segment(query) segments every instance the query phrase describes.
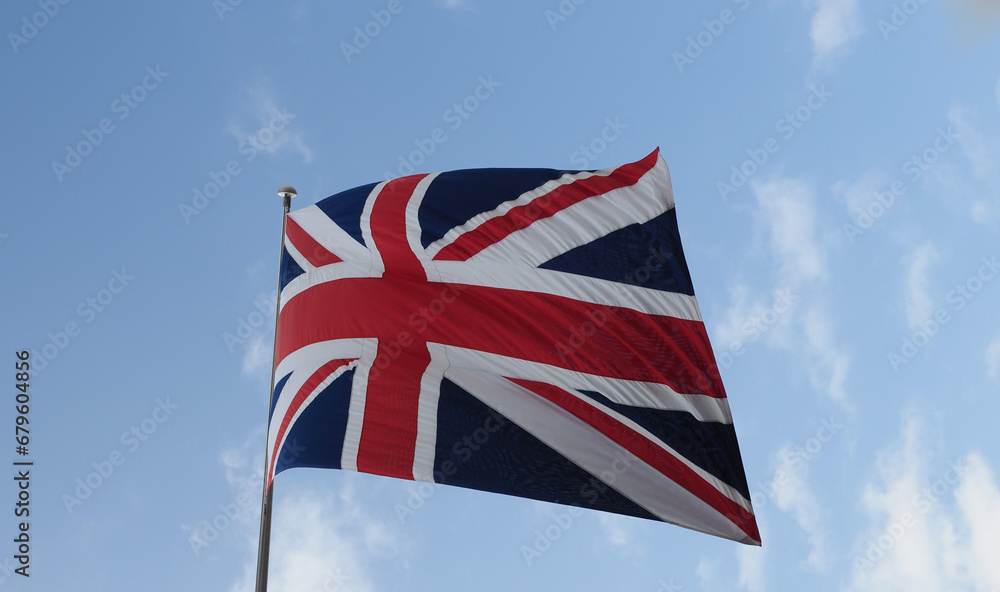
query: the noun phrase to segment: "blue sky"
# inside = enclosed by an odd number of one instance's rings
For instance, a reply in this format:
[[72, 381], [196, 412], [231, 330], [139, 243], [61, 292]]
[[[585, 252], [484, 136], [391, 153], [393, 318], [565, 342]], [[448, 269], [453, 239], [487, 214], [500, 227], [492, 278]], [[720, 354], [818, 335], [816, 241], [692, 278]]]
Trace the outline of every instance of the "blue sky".
[[[398, 174], [493, 166], [603, 168], [637, 160], [659, 145], [671, 172], [681, 232], [703, 315], [722, 367], [764, 544], [754, 549], [667, 525], [481, 493], [337, 471], [289, 470], [276, 480], [272, 590], [586, 589], [657, 590], [1000, 590], [1000, 454], [994, 420], [1000, 410], [1000, 66], [1000, 11], [985, 0], [900, 1], [862, 5], [855, 0], [727, 0], [682, 7], [654, 1], [382, 0], [348, 3], [183, 1], [160, 5], [17, 0], [0, 7], [4, 191], [0, 230], [0, 382], [8, 395], [0, 406], [8, 461], [30, 459], [30, 579], [17, 574], [16, 470], [9, 464], [0, 508], [0, 590], [252, 590], [280, 222], [279, 186], [297, 187], [296, 209], [343, 190]], [[15, 453], [16, 351], [32, 351], [29, 455]], [[526, 561], [524, 547], [545, 548]]]

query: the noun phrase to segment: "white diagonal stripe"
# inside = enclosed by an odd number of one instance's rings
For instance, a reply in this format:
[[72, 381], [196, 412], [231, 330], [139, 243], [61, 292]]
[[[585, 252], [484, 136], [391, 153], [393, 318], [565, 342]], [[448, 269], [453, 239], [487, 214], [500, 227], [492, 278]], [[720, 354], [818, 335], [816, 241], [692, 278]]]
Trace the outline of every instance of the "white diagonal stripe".
[[286, 234], [284, 246], [289, 256], [307, 273], [316, 268], [300, 253], [298, 249]]
[[556, 179], [548, 181], [539, 187], [524, 193], [516, 198], [502, 203], [493, 210], [478, 214], [463, 224], [451, 229], [441, 238], [429, 245], [427, 249], [428, 254], [433, 257], [442, 249], [454, 242], [458, 237], [478, 227], [491, 219], [504, 216], [512, 209], [530, 204], [534, 200], [546, 195], [562, 186], [571, 184], [578, 180], [599, 176], [608, 176], [617, 169], [611, 168], [600, 171], [592, 172], [586, 171], [574, 174], [567, 173]]
[[419, 222], [419, 210], [428, 188], [440, 173], [427, 174], [420, 180], [414, 189], [411, 197], [407, 203], [405, 212], [407, 239], [410, 249], [425, 268], [430, 261], [431, 257], [423, 247], [421, 241], [422, 229]]
[[558, 271], [517, 265], [508, 265], [485, 261], [475, 263], [448, 261], [433, 262], [434, 275], [444, 282], [543, 293], [611, 307], [629, 308], [647, 314], [665, 316], [694, 321], [702, 320], [695, 296], [644, 287]]
[[535, 221], [526, 227], [516, 231], [484, 249], [469, 259], [470, 262], [495, 261], [532, 266], [537, 266], [575, 248], [589, 243], [627, 226], [646, 222], [671, 209], [673, 205], [668, 177], [665, 184], [655, 175], [666, 171], [665, 164], [662, 171], [655, 167], [649, 171], [634, 185], [616, 189], [604, 194], [586, 199], [563, 209], [548, 217]]
[[[275, 375], [280, 378], [292, 372], [284, 386], [274, 408], [268, 430], [268, 462], [270, 462], [270, 454], [274, 449], [278, 429], [284, 417], [288, 414], [290, 405], [295, 395], [302, 387], [307, 379], [322, 366], [331, 360], [359, 358], [362, 350], [362, 339], [340, 339], [311, 344], [294, 352], [281, 361], [276, 370]], [[302, 405], [285, 432], [286, 437], [297, 419], [306, 405]]]
[[[534, 221], [528, 226], [509, 235], [471, 257], [470, 261], [498, 261], [536, 266], [564, 253], [629, 225], [646, 222], [674, 207], [669, 171], [662, 156], [658, 156], [656, 164], [634, 184], [591, 197], [557, 212], [551, 216]], [[432, 257], [462, 235], [477, 228], [488, 220], [505, 215], [513, 208], [530, 204], [534, 200], [544, 201], [548, 193], [564, 185], [596, 176], [609, 176], [621, 166], [600, 171], [564, 175], [501, 205], [491, 211], [475, 216], [464, 224], [454, 228], [426, 249]]]
[[[562, 408], [507, 380], [492, 374], [453, 368], [447, 372], [447, 377], [494, 409], [513, 421], [554, 450], [593, 475], [602, 478], [608, 485], [664, 521], [733, 540], [749, 542], [749, 538], [737, 525], [692, 493], [634, 455], [625, 448]], [[614, 474], [614, 480], [601, 477], [624, 457], [634, 459], [626, 471]]]
[[368, 249], [345, 231], [330, 218], [315, 204], [294, 212], [288, 215], [307, 233], [322, 246], [342, 260], [359, 262], [366, 261], [370, 256]]

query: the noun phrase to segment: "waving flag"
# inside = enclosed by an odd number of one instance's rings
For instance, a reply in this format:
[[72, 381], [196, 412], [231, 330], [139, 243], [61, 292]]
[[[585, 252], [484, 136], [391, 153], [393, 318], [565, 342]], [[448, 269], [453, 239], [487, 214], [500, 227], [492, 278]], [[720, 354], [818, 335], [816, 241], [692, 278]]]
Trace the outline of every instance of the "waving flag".
[[411, 176], [348, 190], [288, 215], [283, 255], [274, 388], [268, 437], [268, 480], [291, 467], [337, 468], [406, 479], [441, 483], [659, 520], [750, 544], [760, 543], [726, 395], [700, 314], [679, 239], [668, 170], [657, 150], [639, 162], [600, 171], [560, 171], [544, 169], [484, 169]]

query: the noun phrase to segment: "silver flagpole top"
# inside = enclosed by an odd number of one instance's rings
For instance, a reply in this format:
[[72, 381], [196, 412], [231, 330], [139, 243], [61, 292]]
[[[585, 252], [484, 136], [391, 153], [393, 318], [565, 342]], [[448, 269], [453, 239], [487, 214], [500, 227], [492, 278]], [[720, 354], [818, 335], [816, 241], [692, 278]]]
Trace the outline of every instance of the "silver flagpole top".
[[283, 186], [277, 191], [278, 196], [283, 199], [283, 207], [286, 214], [289, 212], [290, 208], [291, 199], [297, 195], [297, 191], [293, 187], [289, 186]]

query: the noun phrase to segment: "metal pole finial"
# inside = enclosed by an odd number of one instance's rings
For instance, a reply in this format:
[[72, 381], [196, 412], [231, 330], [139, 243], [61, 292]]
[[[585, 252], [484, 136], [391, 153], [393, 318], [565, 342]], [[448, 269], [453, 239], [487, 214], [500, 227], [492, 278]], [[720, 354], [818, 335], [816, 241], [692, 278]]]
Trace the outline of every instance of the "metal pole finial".
[[277, 193], [279, 197], [283, 198], [283, 206], [286, 214], [290, 209], [290, 203], [291, 199], [297, 196], [297, 191], [293, 187], [285, 185], [280, 188]]

